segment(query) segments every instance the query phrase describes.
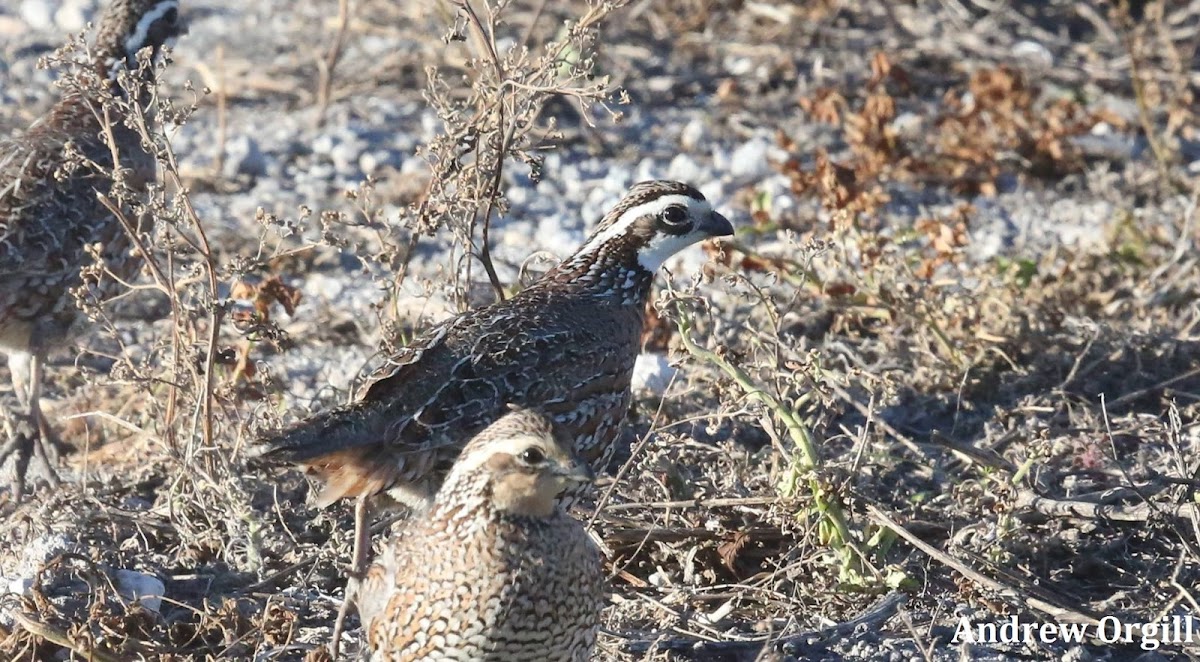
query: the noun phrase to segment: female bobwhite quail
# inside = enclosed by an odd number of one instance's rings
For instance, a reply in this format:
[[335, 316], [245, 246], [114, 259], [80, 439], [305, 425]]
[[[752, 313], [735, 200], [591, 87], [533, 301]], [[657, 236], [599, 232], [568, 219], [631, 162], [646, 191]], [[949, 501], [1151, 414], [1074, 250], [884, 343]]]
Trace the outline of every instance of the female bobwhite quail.
[[[140, 132], [126, 125], [121, 103], [147, 105], [155, 67], [138, 65], [137, 53], [148, 48], [153, 59], [167, 40], [181, 32], [177, 0], [113, 0], [103, 17], [93, 47], [94, 77], [72, 90], [21, 136], [0, 144], [0, 350], [7, 354], [14, 389], [24, 412], [0, 450], [0, 465], [13, 455], [17, 457], [14, 493], [21, 497], [31, 456], [43, 463], [50, 481], [56, 481], [50, 433], [39, 407], [43, 364], [49, 349], [64, 344], [81, 316], [70, 290], [84, 285], [91, 294], [103, 299], [114, 279], [105, 275], [80, 275], [94, 259], [88, 252], [97, 245], [104, 269], [122, 281], [129, 278], [141, 266], [121, 223], [97, 197], [110, 192], [114, 169], [122, 169], [125, 183], [138, 191], [155, 178], [155, 158], [143, 149]], [[118, 81], [122, 71], [136, 72], [132, 91]], [[112, 145], [105, 135], [106, 118], [112, 134]]]
[[369, 660], [397, 662], [410, 660], [583, 661], [589, 659], [606, 598], [600, 555], [581, 523], [568, 516], [556, 498], [566, 489], [588, 482], [592, 476], [587, 462], [573, 451], [573, 440], [554, 437], [549, 419], [537, 412], [519, 409], [501, 417], [467, 444], [427, 511], [404, 523], [362, 582], [358, 603]]
[[594, 468], [606, 465], [631, 401], [631, 375], [640, 347], [646, 305], [654, 275], [665, 260], [687, 246], [711, 237], [730, 235], [734, 228], [692, 186], [668, 180], [638, 183], [602, 220], [580, 249], [533, 284], [509, 299], [462, 314], [434, 327], [391, 359], [352, 405], [313, 417], [266, 440], [259, 457], [305, 465], [325, 483], [315, 502], [323, 506], [345, 496], [368, 496], [384, 492], [409, 506], [420, 507], [433, 495], [463, 446], [461, 441], [504, 414], [507, 403], [537, 407], [553, 417], [557, 429]]

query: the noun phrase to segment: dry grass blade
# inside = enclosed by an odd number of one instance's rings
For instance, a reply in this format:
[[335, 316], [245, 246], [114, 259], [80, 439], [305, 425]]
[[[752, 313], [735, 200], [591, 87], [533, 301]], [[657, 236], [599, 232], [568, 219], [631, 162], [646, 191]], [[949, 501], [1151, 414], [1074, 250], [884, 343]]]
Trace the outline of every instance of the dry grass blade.
[[94, 648], [72, 641], [66, 632], [40, 622], [27, 615], [17, 613], [13, 616], [21, 626], [29, 632], [61, 646], [66, 649], [72, 651], [87, 660], [91, 660], [95, 662], [120, 662], [123, 658], [105, 653]]
[[879, 509], [873, 505], [868, 507], [868, 511], [872, 518], [898, 535], [919, 550], [974, 582], [1018, 604], [1024, 605], [1048, 615], [1060, 622], [1071, 623], [1081, 623], [1093, 626], [1099, 625], [1099, 617], [1067, 606], [1065, 600], [1055, 599], [1044, 595], [1053, 589], [1042, 588], [1036, 589], [1042, 596], [1031, 595], [1028, 591], [1034, 586], [1013, 587], [986, 576], [966, 563], [922, 541]]
[[[64, 144], [65, 166], [52, 183], [83, 173], [146, 267], [133, 275], [106, 266], [104, 242], [90, 244], [73, 299], [89, 329], [48, 355], [42, 423], [3, 415], [2, 484], [32, 429], [65, 441], [57, 489], [28, 490], [21, 504], [0, 483], [0, 586], [26, 592], [1, 601], [0, 659], [326, 659], [351, 547], [351, 508], [309, 509], [304, 475], [248, 471], [244, 452], [264, 431], [348, 401], [383, 358], [440, 318], [511, 295], [587, 236], [598, 213], [637, 180], [668, 178], [691, 182], [738, 228], [735, 239], [680, 253], [646, 330], [627, 429], [589, 527], [606, 551], [613, 592], [595, 659], [609, 662], [809, 658], [958, 660], [957, 626], [1116, 618], [1129, 627], [1200, 614], [1200, 310], [1197, 96], [1200, 2], [797, 2], [540, 0], [179, 2], [192, 30], [155, 70], [161, 85], [132, 108], [94, 68], [88, 46], [46, 49], [94, 17], [92, 4], [41, 1], [0, 14], [0, 134], [15, 136], [63, 94], [97, 94], [98, 156]], [[1118, 658], [1132, 651], [1093, 639], [1082, 642], [972, 642], [969, 653], [984, 660]], [[156, 181], [142, 192], [121, 154], [112, 136], [128, 131], [157, 157]], [[118, 577], [161, 581], [166, 594], [155, 612], [121, 589]], [[1190, 647], [1161, 637], [1158, 656], [1187, 657]], [[354, 655], [357, 619], [348, 617], [342, 646]], [[0, 216], [0, 257], [16, 237]], [[391, 521], [371, 528], [376, 541], [391, 533]]]

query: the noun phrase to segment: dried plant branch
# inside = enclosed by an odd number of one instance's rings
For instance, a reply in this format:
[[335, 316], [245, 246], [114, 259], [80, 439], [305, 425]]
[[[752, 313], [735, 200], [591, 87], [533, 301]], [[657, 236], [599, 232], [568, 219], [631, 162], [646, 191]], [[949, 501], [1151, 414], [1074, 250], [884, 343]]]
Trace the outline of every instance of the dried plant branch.
[[317, 108], [315, 124], [318, 128], [323, 125], [332, 95], [332, 87], [336, 68], [342, 56], [351, 16], [350, 5], [350, 0], [339, 0], [338, 7], [337, 25], [333, 39], [323, 57], [317, 59], [318, 75], [318, 81], [316, 94]]
[[73, 641], [66, 632], [47, 624], [36, 620], [28, 615], [17, 612], [12, 615], [23, 628], [33, 634], [73, 652], [88, 660], [96, 662], [120, 662], [123, 658], [108, 654], [82, 642]]
[[1053, 601], [1044, 597], [1029, 595], [1020, 589], [1006, 585], [983, 574], [964, 562], [928, 544], [903, 527], [874, 505], [868, 505], [868, 511], [871, 517], [883, 526], [891, 530], [917, 549], [954, 570], [968, 579], [1011, 600], [1046, 614], [1059, 621], [1070, 623], [1084, 623], [1095, 627], [1100, 620], [1095, 616], [1062, 604], [1063, 600]]
[[448, 44], [467, 40], [471, 55], [465, 66], [469, 89], [458, 88], [441, 70], [429, 67], [426, 97], [443, 123], [442, 133], [418, 152], [430, 165], [429, 181], [419, 200], [401, 212], [392, 226], [404, 239], [381, 252], [398, 264], [389, 287], [396, 292], [407, 272], [407, 263], [421, 238], [448, 228], [463, 254], [470, 257], [455, 273], [455, 300], [464, 308], [473, 260], [479, 260], [496, 295], [503, 298], [504, 288], [492, 258], [490, 243], [491, 223], [509, 210], [502, 189], [507, 173], [506, 164], [514, 161], [528, 166], [528, 176], [536, 182], [541, 176], [541, 148], [560, 137], [554, 119], [541, 116], [545, 102], [560, 95], [576, 100], [585, 121], [591, 123], [590, 114], [597, 107], [615, 121], [621, 116], [610, 108], [625, 98], [604, 76], [596, 76], [595, 52], [599, 28], [605, 20], [628, 2], [592, 2], [582, 17], [567, 24], [564, 35], [535, 53], [519, 45], [502, 52], [498, 45], [502, 31], [509, 30], [503, 17], [510, 8], [507, 2], [475, 2], [454, 0], [459, 19], [446, 38]]

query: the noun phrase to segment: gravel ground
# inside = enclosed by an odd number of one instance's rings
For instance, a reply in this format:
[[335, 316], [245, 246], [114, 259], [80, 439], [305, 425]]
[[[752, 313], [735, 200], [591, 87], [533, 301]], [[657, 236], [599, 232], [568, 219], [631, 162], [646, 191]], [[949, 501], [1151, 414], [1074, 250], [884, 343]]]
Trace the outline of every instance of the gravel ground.
[[[763, 638], [817, 630], [868, 612], [895, 588], [882, 577], [895, 572], [908, 601], [867, 626], [794, 642], [777, 656], [853, 660], [974, 659], [1148, 660], [1195, 658], [1199, 643], [1154, 651], [1114, 644], [949, 643], [958, 623], [1038, 622], [1111, 614], [1131, 622], [1199, 611], [1200, 537], [1196, 532], [1197, 380], [1195, 222], [1200, 143], [1195, 127], [1200, 3], [1173, 2], [1159, 21], [1152, 2], [1125, 27], [1104, 2], [744, 2], [675, 0], [633, 2], [604, 25], [596, 67], [630, 95], [621, 122], [586, 123], [571, 100], [553, 100], [541, 116], [563, 132], [548, 145], [537, 182], [521, 162], [505, 167], [502, 189], [509, 208], [491, 227], [491, 247], [501, 281], [514, 282], [530, 255], [565, 256], [633, 182], [655, 177], [693, 183], [742, 230], [724, 251], [690, 249], [668, 264], [670, 282], [712, 304], [696, 323], [699, 340], [718, 346], [812, 426], [826, 464], [820, 475], [864, 538], [889, 530], [870, 512], [884, 512], [924, 543], [991, 578], [990, 584], [903, 539], [868, 551], [871, 578], [848, 578], [815, 529], [812, 494], [783, 490], [778, 420], [749, 402], [717, 368], [684, 352], [671, 321], [641, 360], [625, 477], [596, 528], [610, 545], [616, 597], [604, 624], [602, 659], [756, 659]], [[247, 342], [257, 374], [222, 391], [220, 455], [236, 459], [259, 425], [341, 403], [386, 342], [454, 311], [454, 238], [446, 231], [419, 243], [398, 298], [380, 285], [387, 275], [366, 249], [329, 246], [312, 218], [356, 209], [347, 192], [372, 177], [374, 213], [389, 219], [420, 199], [431, 167], [417, 152], [444, 128], [425, 97], [425, 67], [463, 71], [462, 48], [441, 41], [454, 11], [436, 3], [352, 2], [353, 15], [323, 123], [316, 99], [317, 62], [336, 31], [337, 3], [185, 1], [190, 32], [177, 43], [164, 87], [180, 103], [191, 102], [184, 83], [210, 88], [187, 123], [167, 129], [193, 204], [222, 265], [254, 261], [253, 278], [277, 276], [301, 295], [291, 315], [273, 312], [285, 340], [261, 343], [227, 333], [230, 349]], [[89, 486], [46, 493], [8, 511], [0, 574], [16, 596], [38, 587], [53, 606], [31, 611], [64, 631], [81, 628], [128, 657], [298, 660], [329, 637], [349, 542], [347, 508], [311, 511], [301, 476], [234, 476], [227, 467], [184, 478], [197, 460], [169, 452], [146, 394], [110, 371], [119, 355], [148, 357], [171, 329], [163, 297], [140, 293], [115, 306], [113, 331], [88, 335], [53, 360], [49, 399], [58, 418], [101, 410], [138, 424], [140, 435], [94, 416], [61, 424], [75, 452], [67, 474], [91, 476]], [[19, 130], [54, 103], [54, 73], [35, 65], [98, 11], [92, 0], [0, 0], [0, 130]], [[1069, 500], [1124, 489], [1101, 503], [1157, 508], [1144, 518], [1050, 516], [1027, 495]], [[535, 14], [542, 41], [582, 4], [515, 3], [500, 44], [513, 44]], [[24, 660], [67, 656], [67, 647], [23, 635], [12, 614], [32, 607], [11, 595], [0, 618], [12, 631], [0, 649]], [[1145, 113], [1131, 84], [1129, 33], [1152, 43], [1143, 56]], [[259, 222], [264, 213], [295, 224], [290, 238]], [[93, 597], [101, 577], [124, 599]]]

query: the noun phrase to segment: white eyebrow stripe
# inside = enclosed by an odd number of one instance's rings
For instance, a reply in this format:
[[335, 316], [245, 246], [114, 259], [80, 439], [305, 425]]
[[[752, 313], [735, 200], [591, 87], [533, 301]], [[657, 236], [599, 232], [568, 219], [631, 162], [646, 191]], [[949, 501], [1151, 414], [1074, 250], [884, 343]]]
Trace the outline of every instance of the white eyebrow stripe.
[[481, 466], [493, 456], [499, 453], [505, 453], [515, 456], [524, 449], [541, 443], [542, 439], [527, 432], [516, 432], [510, 436], [491, 440], [482, 445], [470, 449], [469, 453], [462, 454], [452, 470], [456, 473], [461, 473], [471, 471]]
[[626, 210], [614, 223], [601, 232], [590, 238], [575, 254], [580, 255], [589, 254], [611, 239], [626, 232], [631, 225], [639, 218], [649, 215], [656, 215], [671, 205], [680, 205], [687, 208], [693, 205], [702, 204], [706, 205], [709, 203], [681, 194], [663, 196]]
[[139, 21], [133, 33], [125, 40], [124, 45], [127, 56], [131, 56], [144, 47], [150, 27], [172, 9], [178, 10], [178, 0], [165, 0], [144, 15]]

